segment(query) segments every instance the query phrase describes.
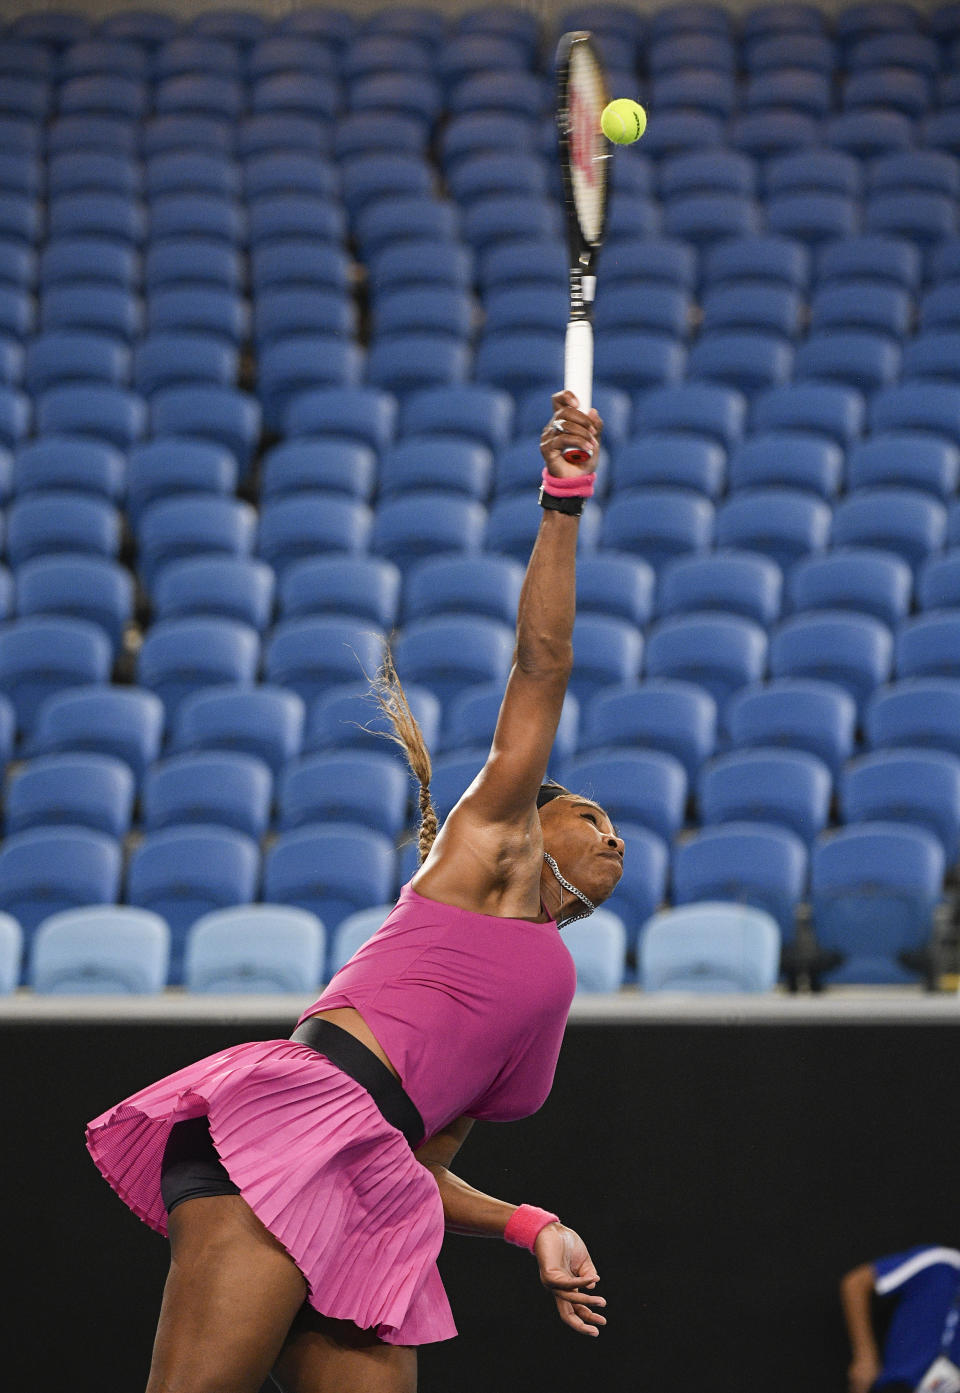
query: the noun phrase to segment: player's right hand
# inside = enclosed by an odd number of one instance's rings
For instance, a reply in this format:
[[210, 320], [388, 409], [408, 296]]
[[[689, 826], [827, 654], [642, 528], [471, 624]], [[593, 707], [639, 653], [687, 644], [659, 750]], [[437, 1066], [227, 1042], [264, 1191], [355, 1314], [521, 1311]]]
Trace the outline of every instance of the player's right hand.
[[[562, 391], [552, 395], [553, 414], [541, 434], [540, 449], [550, 475], [560, 478], [571, 478], [595, 471], [603, 422], [593, 407], [587, 414], [579, 410], [576, 397], [572, 392]], [[572, 447], [584, 451], [588, 457], [583, 463], [568, 462], [562, 452]]]
[[606, 1304], [605, 1299], [593, 1292], [599, 1277], [583, 1241], [575, 1232], [558, 1222], [552, 1222], [541, 1230], [535, 1242], [534, 1253], [539, 1266], [541, 1283], [553, 1295], [561, 1320], [576, 1332], [595, 1337], [606, 1321], [602, 1311]]

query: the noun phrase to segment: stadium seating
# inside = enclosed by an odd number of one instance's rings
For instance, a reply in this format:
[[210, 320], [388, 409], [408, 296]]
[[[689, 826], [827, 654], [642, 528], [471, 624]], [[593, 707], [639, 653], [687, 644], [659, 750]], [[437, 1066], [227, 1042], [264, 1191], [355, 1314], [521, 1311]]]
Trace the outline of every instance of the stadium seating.
[[611, 993], [619, 990], [623, 982], [626, 945], [626, 932], [622, 920], [608, 907], [600, 907], [585, 920], [562, 929], [561, 936], [572, 956], [576, 970], [577, 992]]
[[188, 992], [223, 993], [313, 992], [323, 979], [326, 950], [326, 932], [322, 921], [306, 910], [270, 904], [266, 905], [244, 905], [212, 911], [198, 918], [189, 930], [185, 951], [184, 986]]
[[32, 939], [29, 966], [29, 984], [40, 994], [157, 994], [167, 985], [170, 932], [164, 919], [152, 911], [122, 906], [103, 905], [92, 908], [70, 909], [51, 914], [40, 923]]
[[770, 992], [776, 987], [779, 971], [781, 934], [776, 919], [763, 909], [706, 900], [663, 910], [646, 921], [640, 937], [638, 983], [646, 991], [672, 991], [706, 993]]

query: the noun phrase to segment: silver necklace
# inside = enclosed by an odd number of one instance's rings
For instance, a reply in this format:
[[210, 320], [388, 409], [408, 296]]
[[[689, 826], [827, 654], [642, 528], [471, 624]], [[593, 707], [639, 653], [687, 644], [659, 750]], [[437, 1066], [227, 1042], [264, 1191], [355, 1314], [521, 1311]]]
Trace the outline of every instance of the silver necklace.
[[[563, 927], [590, 916], [595, 910], [596, 906], [588, 899], [584, 893], [566, 879], [560, 872], [556, 860], [544, 850], [543, 856], [553, 872], [560, 885], [578, 898], [585, 907], [584, 912], [564, 920]], [[562, 893], [561, 895], [561, 908], [562, 906]]]

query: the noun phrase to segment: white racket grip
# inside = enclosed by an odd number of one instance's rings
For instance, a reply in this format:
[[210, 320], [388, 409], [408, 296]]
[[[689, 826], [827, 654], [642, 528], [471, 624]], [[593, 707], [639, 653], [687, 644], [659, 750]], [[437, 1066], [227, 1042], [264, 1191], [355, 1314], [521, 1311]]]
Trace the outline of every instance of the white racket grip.
[[586, 412], [590, 410], [592, 402], [593, 360], [593, 332], [591, 323], [585, 319], [568, 321], [565, 337], [564, 388], [577, 396], [580, 410]]

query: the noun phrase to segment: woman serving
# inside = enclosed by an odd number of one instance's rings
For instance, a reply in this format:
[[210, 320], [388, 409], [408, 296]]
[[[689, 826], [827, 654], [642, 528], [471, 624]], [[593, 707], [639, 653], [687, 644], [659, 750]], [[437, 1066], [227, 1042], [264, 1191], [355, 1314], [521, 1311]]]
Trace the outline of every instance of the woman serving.
[[[145, 1088], [89, 1123], [86, 1144], [103, 1175], [136, 1214], [169, 1238], [172, 1251], [146, 1393], [257, 1393], [271, 1369], [288, 1393], [414, 1393], [417, 1347], [457, 1333], [435, 1263], [445, 1232], [502, 1237], [531, 1251], [565, 1325], [593, 1337], [604, 1323], [597, 1273], [581, 1238], [550, 1212], [482, 1195], [448, 1169], [476, 1118], [510, 1121], [534, 1113], [548, 1096], [575, 983], [575, 967], [556, 929], [589, 913], [612, 893], [622, 874], [623, 844], [600, 806], [544, 779], [572, 664], [577, 520], [590, 491], [602, 424], [596, 412], [581, 413], [571, 393], [559, 393], [541, 439], [543, 516], [519, 599], [515, 655], [489, 756], [481, 772], [439, 829], [429, 796], [430, 759], [389, 660], [374, 687], [421, 785], [420, 865], [385, 922], [304, 1013], [289, 1040], [247, 1042], [207, 1057]], [[567, 463], [562, 453], [578, 447], [585, 464]]]

